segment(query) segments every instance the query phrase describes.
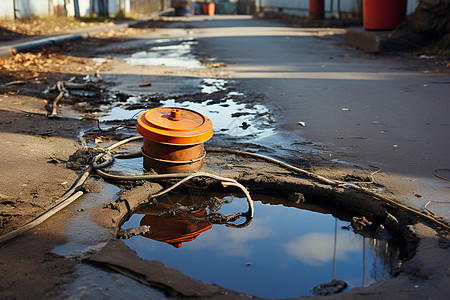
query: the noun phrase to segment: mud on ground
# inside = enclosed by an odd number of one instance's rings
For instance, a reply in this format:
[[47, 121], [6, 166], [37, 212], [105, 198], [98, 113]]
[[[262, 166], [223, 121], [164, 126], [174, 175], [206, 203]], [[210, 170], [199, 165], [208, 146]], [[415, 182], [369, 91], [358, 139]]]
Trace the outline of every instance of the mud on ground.
[[[74, 78], [72, 82], [82, 84], [86, 83], [85, 76], [94, 78], [99, 66], [86, 57], [64, 54], [73, 47], [68, 44], [60, 47], [16, 55], [0, 61], [0, 141], [0, 231], [1, 236], [24, 225], [55, 205], [57, 201], [70, 187], [78, 176], [77, 171], [67, 168], [68, 158], [80, 148], [79, 134], [82, 130], [96, 127], [89, 114], [105, 100], [99, 97], [93, 103], [82, 111], [82, 119], [76, 115], [50, 118], [52, 101], [57, 94], [44, 92], [50, 87], [61, 81], [68, 81]], [[0, 247], [0, 298], [18, 299], [57, 295], [59, 286], [73, 278], [73, 270], [78, 262], [50, 253], [54, 246], [65, 242], [66, 239], [62, 232], [65, 222], [74, 212], [70, 208], [61, 212], [30, 232], [5, 244]], [[134, 30], [128, 29], [116, 32], [107, 32], [93, 39], [80, 42], [76, 46], [88, 48], [110, 43], [131, 34]], [[64, 98], [58, 104], [58, 110], [67, 106], [76, 106], [78, 98]]]

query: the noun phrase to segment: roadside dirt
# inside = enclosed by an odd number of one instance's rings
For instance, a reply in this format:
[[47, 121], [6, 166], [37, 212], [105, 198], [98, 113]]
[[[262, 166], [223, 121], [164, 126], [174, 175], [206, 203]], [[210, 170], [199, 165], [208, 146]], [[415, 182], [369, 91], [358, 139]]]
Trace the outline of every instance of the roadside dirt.
[[[143, 32], [150, 31], [156, 26], [156, 22], [147, 22], [133, 28], [101, 33], [94, 38], [52, 48], [37, 50], [32, 53], [20, 53], [14, 56], [0, 61], [0, 154], [0, 236], [8, 233], [28, 223], [58, 203], [58, 199], [71, 187], [78, 175], [77, 171], [67, 168], [70, 156], [77, 151], [84, 140], [80, 140], [80, 131], [96, 129], [99, 135], [106, 135], [98, 130], [92, 114], [99, 111], [99, 106], [110, 101], [98, 94], [88, 97], [79, 96], [63, 97], [58, 104], [58, 116], [50, 118], [53, 99], [59, 94], [46, 91], [60, 81], [85, 84], [91, 79], [96, 81], [90, 84], [98, 86], [101, 71], [108, 68], [108, 64], [95, 62], [87, 54], [102, 46], [122, 42], [137, 36]], [[61, 293], [61, 286], [74, 279], [74, 269], [80, 262], [76, 259], [70, 259], [55, 255], [50, 251], [57, 245], [62, 244], [67, 240], [62, 231], [65, 223], [75, 212], [69, 207], [29, 232], [0, 246], [0, 299], [15, 299], [40, 298], [44, 296], [55, 297]], [[48, 34], [53, 33], [40, 27], [42, 31], [23, 30], [29, 34]], [[16, 39], [25, 36], [16, 28], [16, 34], [8, 35], [8, 39]], [[79, 112], [75, 114], [67, 114], [67, 106]], [[109, 138], [104, 136], [95, 142], [101, 143]], [[108, 87], [110, 83], [102, 82], [102, 88]], [[83, 105], [77, 105], [80, 100], [88, 103]], [[120, 96], [114, 101], [122, 101]], [[49, 22], [47, 29], [53, 26]], [[115, 49], [119, 54], [122, 49]], [[15, 270], [13, 277], [10, 270]], [[33, 26], [28, 23], [26, 28]]]
[[[100, 67], [87, 58], [61, 54], [57, 48], [22, 54], [0, 61], [0, 149], [0, 235], [5, 234], [24, 225], [55, 205], [57, 201], [70, 187], [78, 176], [77, 172], [66, 167], [69, 157], [79, 149], [80, 143], [79, 135], [81, 130], [95, 127], [96, 123], [89, 118], [89, 109], [85, 109], [83, 118], [75, 118], [61, 117], [49, 118], [50, 111], [46, 108], [56, 95], [43, 92], [49, 87], [60, 81], [67, 81], [74, 77], [74, 83], [87, 83], [82, 78], [88, 75], [95, 78], [95, 71]], [[5, 244], [0, 247], [0, 299], [15, 299], [38, 298], [45, 295], [55, 297], [58, 293], [58, 287], [73, 278], [73, 270], [78, 262], [50, 253], [54, 246], [63, 243], [66, 239], [62, 232], [66, 220], [74, 213], [69, 207], [28, 233]], [[111, 42], [120, 37], [129, 36], [132, 29], [115, 32], [107, 32], [94, 39], [81, 42], [88, 48]], [[58, 106], [74, 105], [78, 99], [63, 98]], [[92, 106], [99, 106], [98, 102]]]
[[4, 41], [9, 41], [36, 36], [59, 34], [67, 33], [74, 30], [91, 28], [113, 24], [113, 20], [107, 19], [99, 20], [101, 19], [92, 19], [86, 18], [85, 20], [63, 17], [54, 17], [40, 18], [31, 17], [31, 18], [22, 20], [18, 19], [12, 20], [0, 20], [0, 43]]
[[[67, 55], [61, 48], [29, 54], [21, 54], [0, 63], [0, 154], [0, 234], [5, 234], [25, 224], [56, 204], [57, 199], [70, 187], [78, 175], [76, 170], [67, 169], [69, 158], [80, 146], [79, 131], [95, 128], [96, 123], [91, 114], [106, 100], [102, 98], [89, 98], [89, 105], [80, 107], [76, 98], [61, 100], [62, 107], [71, 106], [82, 114], [83, 118], [47, 117], [52, 112], [47, 107], [57, 95], [43, 94], [44, 90], [60, 81], [67, 81], [74, 77], [73, 83], [86, 84], [85, 77], [97, 78], [102, 71], [112, 67], [110, 62], [97, 63], [83, 54], [105, 45], [122, 42], [149, 29], [145, 28], [134, 28], [106, 33], [95, 38], [62, 48], [78, 55]], [[239, 173], [233, 168], [217, 170], [207, 166], [222, 164], [229, 158], [229, 166], [238, 164], [231, 157], [212, 155], [206, 158], [206, 167], [225, 176], [233, 177], [257, 191], [282, 186], [284, 191], [303, 189], [305, 194], [337, 195], [342, 196], [342, 202], [365, 214], [369, 209], [376, 218], [386, 218], [386, 211], [393, 213], [401, 223], [400, 231], [405, 229], [407, 225], [415, 224], [416, 235], [421, 239], [415, 251], [413, 234], [408, 254], [417, 254], [405, 263], [394, 278], [363, 289], [355, 289], [347, 293], [328, 297], [332, 299], [350, 299], [362, 297], [369, 299], [392, 298], [394, 290], [396, 299], [427, 298], [437, 299], [450, 292], [447, 284], [450, 270], [442, 261], [450, 261], [448, 248], [438, 246], [440, 234], [416, 219], [397, 212], [384, 204], [342, 189], [317, 184], [294, 175], [289, 171], [250, 159], [241, 160], [239, 164], [244, 165]], [[60, 287], [74, 279], [74, 269], [80, 261], [55, 255], [51, 251], [55, 245], [64, 243], [66, 238], [62, 232], [65, 222], [76, 213], [70, 206], [41, 225], [20, 237], [0, 246], [0, 299], [57, 298], [62, 291]], [[91, 262], [109, 267], [122, 274], [144, 276], [150, 285], [163, 286], [166, 293], [176, 298], [193, 297], [215, 299], [252, 297], [213, 286], [205, 285], [154, 262], [143, 261], [111, 235], [111, 243], [101, 251], [90, 258]], [[124, 198], [133, 209], [148, 196], [148, 191], [159, 191], [162, 187], [151, 182], [123, 192], [119, 200], [106, 207], [99, 207], [92, 214], [92, 218], [101, 225], [115, 230], [127, 211]], [[350, 174], [326, 167], [316, 166], [312, 170], [324, 176], [351, 181], [371, 179], [371, 171], [355, 170]], [[204, 73], [211, 74], [211, 69], [206, 69]]]

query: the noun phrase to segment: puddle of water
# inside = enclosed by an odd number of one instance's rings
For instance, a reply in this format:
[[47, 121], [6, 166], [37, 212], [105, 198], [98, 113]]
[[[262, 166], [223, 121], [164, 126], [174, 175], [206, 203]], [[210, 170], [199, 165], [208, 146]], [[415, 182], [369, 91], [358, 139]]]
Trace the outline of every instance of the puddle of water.
[[115, 159], [113, 166], [110, 167], [106, 170], [109, 172], [127, 176], [134, 175], [140, 175], [144, 174], [143, 164], [143, 160], [142, 156], [137, 158], [121, 159]]
[[137, 119], [137, 116], [142, 112], [146, 110], [146, 109], [127, 110], [119, 106], [116, 106], [111, 109], [107, 112], [105, 112], [103, 116], [99, 117], [99, 121], [102, 122], [120, 120], [130, 120]]
[[83, 255], [87, 251], [92, 248], [102, 244], [109, 240], [111, 236], [109, 231], [93, 222], [91, 219], [90, 214], [91, 209], [100, 206], [106, 202], [115, 200], [113, 198], [114, 196], [119, 190], [119, 188], [111, 184], [97, 183], [102, 186], [102, 190], [97, 193], [89, 193], [82, 197], [82, 201], [78, 202], [76, 208], [77, 214], [67, 222], [64, 232], [68, 239], [68, 243], [54, 247], [53, 252], [60, 255], [70, 257], [78, 257]]
[[[272, 126], [268, 108], [261, 104], [257, 104], [250, 106], [244, 103], [239, 103], [232, 99], [228, 98], [217, 101], [211, 99], [203, 102], [195, 102], [187, 101], [181, 102], [171, 99], [161, 101], [159, 106], [163, 106], [187, 108], [198, 112], [206, 116], [212, 120], [214, 133], [219, 133], [226, 134], [237, 137], [248, 137], [254, 139], [264, 138], [273, 135], [275, 131], [273, 124]], [[132, 96], [124, 105], [116, 106], [105, 112], [98, 114], [100, 122], [119, 120], [129, 120], [136, 119], [139, 114], [148, 109], [126, 109], [127, 104], [140, 102], [138, 97]], [[209, 80], [209, 84], [205, 84], [202, 89], [211, 93], [222, 88], [226, 81], [219, 80]], [[245, 97], [244, 93], [230, 92], [228, 95], [236, 97]]]
[[149, 42], [152, 46], [149, 51], [139, 51], [124, 59], [129, 65], [144, 65], [157, 66], [161, 65], [182, 68], [199, 68], [203, 66], [201, 64], [192, 53], [192, 48], [198, 43], [192, 38], [188, 38], [186, 39], [161, 39]]
[[[137, 236], [125, 241], [129, 247], [136, 251], [142, 258], [150, 260], [155, 259], [196, 279], [210, 284], [214, 283], [226, 288], [265, 298], [273, 297], [280, 298], [296, 297], [311, 295], [313, 286], [331, 281], [333, 272], [333, 254], [336, 249], [334, 271], [335, 279], [346, 281], [349, 288], [365, 286], [383, 278], [387, 278], [396, 265], [398, 250], [386, 240], [363, 237], [343, 228], [347, 228], [351, 223], [335, 219], [332, 215], [280, 205], [269, 205], [274, 199], [270, 197], [255, 195], [255, 217], [249, 226], [244, 228], [231, 228], [221, 225], [212, 225], [203, 221], [194, 221], [178, 216], [158, 216], [164, 207], [171, 206], [178, 202], [184, 205], [209, 199], [193, 196], [170, 195], [160, 200], [158, 206], [154, 206], [133, 215], [121, 228], [125, 229], [146, 224], [150, 224], [153, 235]], [[223, 205], [219, 212], [227, 215], [236, 212], [244, 212], [248, 209], [245, 198], [224, 197], [232, 203]], [[204, 212], [197, 211], [195, 216], [200, 217]], [[174, 240], [181, 235], [185, 240]], [[333, 247], [336, 236], [336, 248]], [[274, 200], [278, 203], [284, 200]]]
[[[75, 271], [77, 276], [74, 281], [64, 286], [65, 290], [63, 294], [64, 299], [123, 299], [135, 296], [139, 298], [166, 299], [164, 294], [150, 287], [141, 284], [134, 280], [115, 272], [108, 272], [86, 264], [78, 264]], [[116, 186], [104, 183], [100, 183], [102, 190], [98, 193], [90, 193], [83, 196], [76, 206], [77, 213], [75, 217], [69, 220], [64, 231], [68, 239], [67, 243], [54, 248], [52, 252], [68, 257], [80, 258], [90, 251], [103, 246], [111, 237], [110, 230], [102, 227], [98, 225], [91, 220], [90, 213], [92, 208], [100, 206], [108, 201], [112, 201], [114, 196], [119, 190]]]
[[229, 81], [222, 79], [210, 78], [206, 78], [204, 79], [203, 80], [203, 84], [201, 87], [201, 92], [204, 93], [210, 94], [216, 92], [222, 91], [225, 90], [225, 86], [228, 82]]
[[243, 103], [238, 103], [232, 99], [225, 99], [217, 103], [211, 100], [200, 103], [186, 101], [184, 102], [178, 102], [172, 99], [170, 99], [162, 102], [162, 106], [173, 106], [191, 109], [196, 111], [210, 118], [213, 124], [213, 130], [217, 133], [224, 133], [229, 135], [238, 137], [251, 136], [254, 138], [261, 138], [269, 136], [274, 133], [274, 129], [269, 122], [269, 111], [264, 105], [256, 104], [250, 107]]

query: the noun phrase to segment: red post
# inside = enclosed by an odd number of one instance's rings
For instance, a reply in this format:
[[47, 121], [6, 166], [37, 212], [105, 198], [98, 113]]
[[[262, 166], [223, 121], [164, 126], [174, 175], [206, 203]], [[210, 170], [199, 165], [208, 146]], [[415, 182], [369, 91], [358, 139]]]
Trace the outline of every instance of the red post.
[[309, 0], [309, 19], [323, 19], [324, 17], [324, 0]]
[[214, 15], [215, 9], [215, 3], [204, 3], [203, 6], [204, 10], [204, 14], [207, 15]]
[[406, 16], [407, 0], [363, 0], [363, 10], [364, 28], [368, 30], [386, 30], [393, 29], [397, 27], [405, 21]]

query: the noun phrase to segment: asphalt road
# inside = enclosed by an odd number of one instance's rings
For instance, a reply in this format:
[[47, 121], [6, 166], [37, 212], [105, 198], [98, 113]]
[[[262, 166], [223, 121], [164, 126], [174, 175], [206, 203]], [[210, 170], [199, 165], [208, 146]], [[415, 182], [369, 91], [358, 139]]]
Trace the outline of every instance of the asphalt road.
[[[424, 69], [421, 62], [394, 56], [378, 56], [364, 53], [344, 45], [343, 40], [345, 31], [341, 29], [319, 29], [291, 27], [273, 20], [260, 20], [245, 16], [216, 16], [212, 17], [196, 16], [183, 21], [183, 25], [177, 24], [177, 28], [190, 28], [190, 34], [200, 42], [200, 53], [208, 55], [226, 63], [229, 76], [239, 82], [240, 88], [263, 94], [267, 100], [266, 104], [276, 116], [278, 127], [277, 139], [269, 140], [291, 144], [306, 139], [312, 142], [336, 162], [344, 162], [341, 166], [376, 166], [391, 176], [387, 181], [395, 181], [403, 197], [412, 205], [422, 208], [430, 200], [449, 201], [449, 182], [438, 178], [432, 173], [439, 168], [450, 168], [450, 77], [434, 75]], [[450, 210], [447, 204], [432, 203], [434, 211], [449, 218]], [[297, 122], [304, 122], [306, 126], [300, 126]]]

